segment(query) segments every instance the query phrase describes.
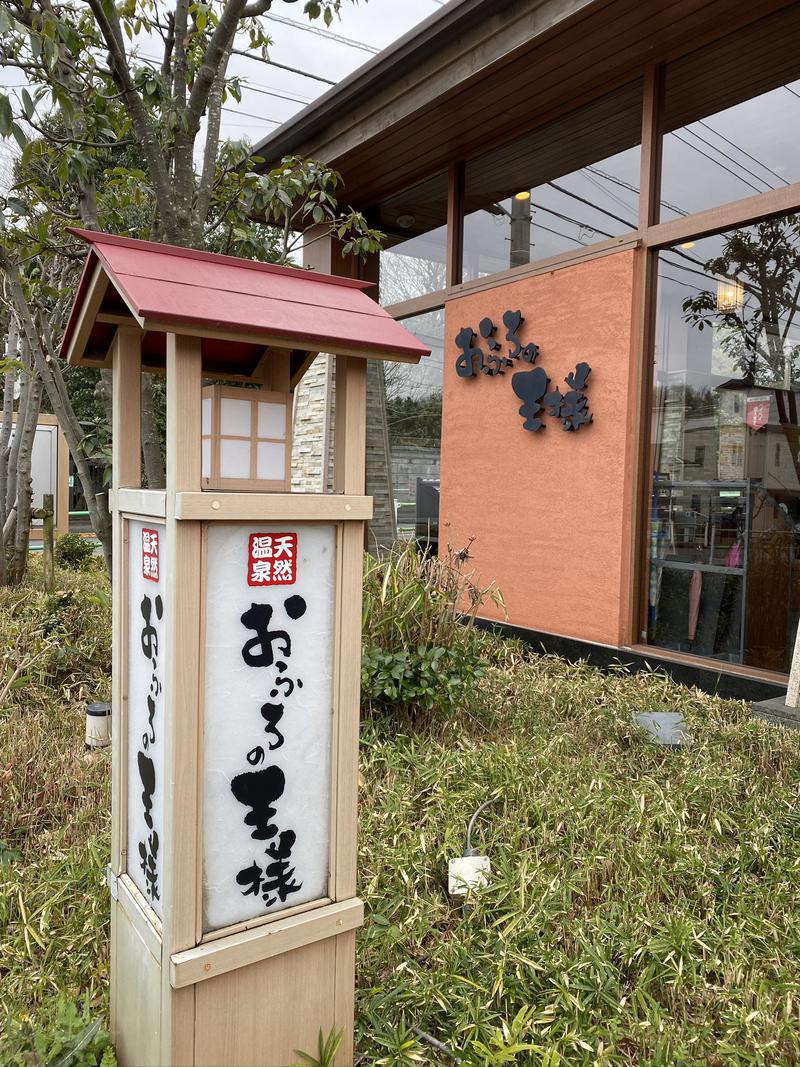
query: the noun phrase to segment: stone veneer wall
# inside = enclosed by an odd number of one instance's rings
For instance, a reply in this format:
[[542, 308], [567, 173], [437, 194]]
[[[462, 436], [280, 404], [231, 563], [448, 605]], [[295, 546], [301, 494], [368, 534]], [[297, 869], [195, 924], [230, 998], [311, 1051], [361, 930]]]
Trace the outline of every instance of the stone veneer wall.
[[325, 429], [331, 437], [330, 415], [332, 410], [330, 391], [332, 382], [332, 358], [326, 354], [319, 354], [295, 390], [293, 410], [292, 475], [291, 487], [293, 492], [323, 492], [323, 476]]
[[[332, 489], [333, 481], [333, 433], [335, 409], [335, 379], [332, 356], [319, 354], [295, 391], [293, 415], [292, 491], [300, 492], [319, 492]], [[367, 399], [366, 492], [374, 498], [374, 516], [368, 531], [368, 546], [370, 551], [392, 544], [396, 538], [396, 524], [390, 472], [390, 454], [386, 416], [383, 363], [370, 360], [367, 369]]]

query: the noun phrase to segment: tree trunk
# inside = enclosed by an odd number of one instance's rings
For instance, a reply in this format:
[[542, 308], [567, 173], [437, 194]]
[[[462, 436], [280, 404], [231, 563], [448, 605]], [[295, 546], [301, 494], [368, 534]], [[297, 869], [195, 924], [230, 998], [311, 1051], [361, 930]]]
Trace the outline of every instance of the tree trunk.
[[45, 353], [41, 340], [50, 336], [45, 325], [38, 330], [21, 286], [17, 266], [5, 255], [3, 261], [8, 289], [24, 336], [30, 348], [35, 368], [43, 383], [53, 410], [63, 431], [83, 489], [92, 527], [102, 547], [106, 564], [110, 575], [112, 554], [112, 529], [106, 494], [97, 494], [89, 463], [81, 444], [84, 435], [68, 397], [59, 362], [59, 355], [53, 350]]
[[[4, 385], [2, 415], [2, 423], [0, 427], [0, 530], [5, 525], [8, 509], [6, 496], [8, 483], [8, 462], [10, 451], [13, 412], [14, 388], [17, 374], [12, 370], [8, 370], [4, 377]], [[6, 350], [6, 359], [17, 359], [19, 334], [16, 319], [12, 317], [8, 325], [8, 330]]]
[[[13, 370], [8, 370], [4, 377], [2, 413], [2, 423], [0, 427], [0, 586], [5, 586], [8, 580], [7, 565], [7, 544], [5, 532], [9, 509], [7, 501], [7, 495], [11, 442], [14, 396], [14, 388], [17, 375]], [[16, 359], [18, 347], [18, 331], [16, 321], [12, 316], [8, 324], [6, 359]]]
[[16, 428], [10, 443], [9, 456], [7, 467], [7, 477], [5, 503], [7, 518], [15, 507], [17, 490], [17, 479], [18, 455], [21, 444], [20, 430], [27, 408], [30, 385], [30, 374], [24, 370], [20, 375], [20, 391], [17, 412]]
[[10, 573], [11, 584], [19, 585], [24, 578], [27, 566], [32, 504], [32, 482], [31, 473], [33, 448], [41, 403], [42, 391], [42, 382], [28, 372], [28, 384], [25, 410], [19, 412], [15, 437], [19, 439], [19, 447], [16, 454], [15, 466], [16, 500], [16, 527]]

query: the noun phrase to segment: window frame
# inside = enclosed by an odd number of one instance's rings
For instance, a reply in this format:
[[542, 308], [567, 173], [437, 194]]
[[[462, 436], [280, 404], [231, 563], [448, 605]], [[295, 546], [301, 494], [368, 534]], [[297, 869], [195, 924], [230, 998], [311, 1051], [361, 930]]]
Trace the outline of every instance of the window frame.
[[[491, 289], [527, 277], [632, 248], [639, 250], [634, 283], [632, 384], [637, 396], [628, 467], [632, 472], [626, 503], [631, 515], [629, 564], [626, 577], [628, 614], [621, 627], [623, 647], [663, 658], [721, 669], [719, 661], [683, 653], [673, 655], [647, 643], [647, 612], [649, 545], [647, 518], [654, 466], [654, 444], [651, 431], [658, 253], [664, 248], [800, 210], [800, 182], [733, 201], [676, 219], [659, 222], [665, 70], [668, 63], [711, 42], [702, 40], [674, 55], [661, 57], [636, 70], [628, 70], [615, 81], [592, 94], [592, 99], [639, 77], [643, 82], [641, 108], [640, 196], [637, 228], [620, 236], [468, 282], [462, 281], [465, 158], [454, 159], [449, 166], [445, 272], [448, 283], [444, 289], [385, 308], [397, 319], [443, 308], [449, 300], [461, 295]], [[784, 683], [788, 675], [726, 662], [724, 672]], [[729, 32], [737, 32], [770, 15], [762, 15]]]

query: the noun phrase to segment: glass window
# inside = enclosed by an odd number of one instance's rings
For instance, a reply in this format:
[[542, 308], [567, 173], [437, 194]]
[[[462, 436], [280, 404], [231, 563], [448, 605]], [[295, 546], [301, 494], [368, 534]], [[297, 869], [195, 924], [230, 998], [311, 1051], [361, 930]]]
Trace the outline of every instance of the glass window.
[[800, 23], [796, 11], [789, 8], [668, 65], [665, 72], [664, 133], [662, 149], [661, 220], [672, 219], [743, 198], [775, 190], [800, 181], [800, 60]]
[[431, 349], [431, 355], [422, 359], [419, 364], [385, 363], [387, 410], [393, 488], [399, 537], [406, 539], [416, 537], [419, 543], [436, 551], [438, 546], [439, 480], [440, 460], [444, 310], [440, 309], [402, 320], [404, 326]]
[[648, 640], [661, 647], [777, 671], [789, 670], [800, 605], [800, 424], [797, 394], [800, 377], [800, 318], [797, 299], [800, 283], [800, 215], [788, 215], [664, 250], [659, 258], [653, 426], [654, 478], [650, 510]]
[[468, 162], [465, 168], [463, 251], [463, 281], [478, 278], [636, 230], [638, 221], [641, 114], [641, 83], [637, 81]]
[[376, 211], [370, 213], [370, 221], [388, 236], [380, 255], [379, 299], [382, 305], [387, 306], [441, 290], [445, 287], [446, 234], [448, 184], [446, 174], [441, 174], [383, 202]]

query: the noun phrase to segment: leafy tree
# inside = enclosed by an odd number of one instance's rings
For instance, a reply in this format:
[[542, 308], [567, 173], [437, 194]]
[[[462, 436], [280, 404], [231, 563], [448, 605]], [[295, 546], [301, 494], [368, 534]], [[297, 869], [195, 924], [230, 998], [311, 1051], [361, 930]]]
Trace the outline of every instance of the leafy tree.
[[705, 272], [726, 279], [731, 279], [732, 299], [720, 300], [717, 291], [705, 290], [684, 300], [682, 305], [686, 321], [701, 330], [707, 326], [718, 326], [720, 344], [743, 375], [753, 383], [771, 386], [779, 383], [788, 389], [792, 388], [800, 346], [790, 335], [800, 299], [800, 216], [792, 215], [764, 221], [746, 229], [736, 230], [726, 236], [721, 254], [704, 263]]
[[[7, 0], [0, 8], [0, 65], [21, 70], [32, 88], [20, 91], [19, 103], [0, 93], [0, 136], [16, 138], [22, 152], [18, 180], [5, 201], [0, 256], [6, 299], [18, 319], [35, 369], [68, 440], [96, 532], [110, 560], [110, 523], [103, 497], [96, 494], [81, 425], [55, 348], [84, 251], [65, 229], [77, 220], [87, 227], [262, 259], [287, 260], [305, 228], [316, 227], [320, 236], [334, 229], [348, 253], [377, 251], [382, 234], [369, 228], [360, 212], [339, 208], [335, 195], [340, 176], [322, 164], [290, 158], [266, 174], [256, 174], [247, 144], [220, 140], [221, 112], [226, 101], [241, 99], [241, 84], [227, 70], [239, 34], [245, 36], [249, 50], [265, 55], [270, 43], [262, 17], [274, 0], [176, 0], [167, 6], [154, 0], [63, 0]], [[148, 382], [143, 399], [143, 424], [148, 485], [164, 484], [157, 447], [157, 406]], [[342, 0], [307, 0], [305, 15], [331, 22]], [[160, 56], [148, 58], [156, 45]]]
[[[775, 389], [793, 390], [796, 380], [795, 368], [800, 354], [800, 344], [791, 333], [800, 300], [800, 215], [790, 215], [763, 221], [745, 229], [736, 230], [726, 235], [721, 254], [704, 263], [704, 271], [719, 278], [730, 279], [730, 294], [706, 290], [685, 299], [682, 304], [685, 320], [698, 329], [717, 326], [719, 343], [743, 377], [743, 384]], [[781, 417], [781, 429], [787, 441], [797, 474], [800, 479], [800, 433], [795, 425]]]
[[441, 422], [442, 396], [440, 390], [424, 396], [395, 396], [387, 399], [387, 421], [392, 441], [396, 443], [412, 443], [425, 446], [438, 447], [441, 436]]

